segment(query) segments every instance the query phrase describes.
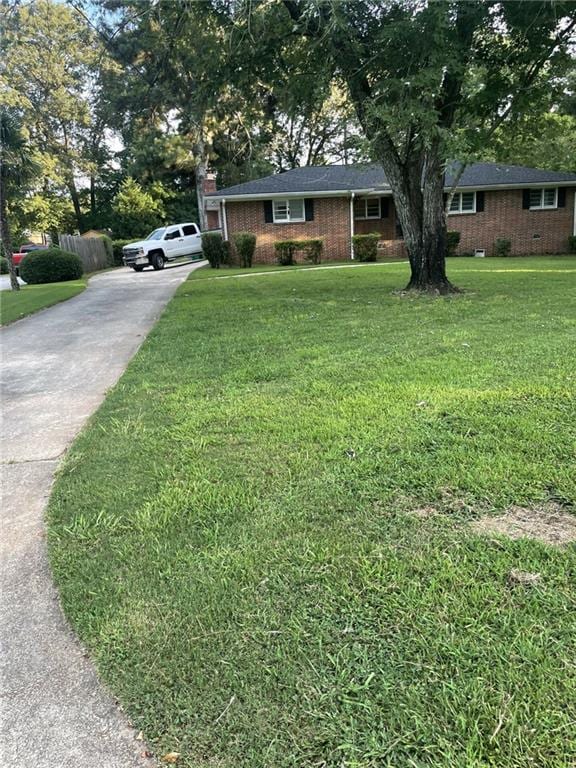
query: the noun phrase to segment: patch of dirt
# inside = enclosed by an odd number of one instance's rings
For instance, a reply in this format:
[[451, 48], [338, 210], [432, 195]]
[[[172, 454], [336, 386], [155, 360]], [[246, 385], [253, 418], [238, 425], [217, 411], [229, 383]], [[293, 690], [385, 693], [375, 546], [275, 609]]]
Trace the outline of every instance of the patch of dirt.
[[563, 546], [576, 541], [576, 515], [568, 513], [558, 504], [551, 502], [538, 507], [527, 508], [516, 506], [510, 506], [501, 516], [485, 516], [470, 524], [474, 532], [487, 534], [494, 533], [505, 535], [513, 539], [530, 538], [552, 545]]

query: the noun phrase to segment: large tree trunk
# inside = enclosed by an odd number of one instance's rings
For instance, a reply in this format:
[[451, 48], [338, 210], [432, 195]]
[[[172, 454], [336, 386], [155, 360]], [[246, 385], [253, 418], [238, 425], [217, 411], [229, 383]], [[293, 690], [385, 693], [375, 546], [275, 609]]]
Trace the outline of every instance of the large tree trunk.
[[83, 226], [83, 218], [81, 209], [79, 196], [73, 175], [68, 179], [67, 184], [73, 205], [78, 229], [81, 233]]
[[411, 269], [411, 278], [405, 290], [442, 294], [459, 292], [447, 279], [445, 262], [447, 245], [447, 234], [444, 204], [444, 180], [443, 163], [439, 145], [434, 145], [427, 150], [420, 163], [417, 155], [403, 163], [396, 157], [384, 151], [380, 158], [392, 190], [397, 213], [402, 229]]
[[204, 141], [201, 137], [197, 143], [197, 150], [199, 159], [196, 168], [195, 176], [196, 190], [198, 209], [198, 223], [202, 232], [207, 229], [207, 220], [205, 206], [205, 185], [208, 168], [208, 158]]
[[5, 182], [0, 168], [0, 236], [4, 252], [8, 263], [11, 289], [16, 291], [20, 290], [20, 286], [18, 280], [12, 256], [12, 245], [9, 224], [7, 214], [7, 207], [5, 189]]

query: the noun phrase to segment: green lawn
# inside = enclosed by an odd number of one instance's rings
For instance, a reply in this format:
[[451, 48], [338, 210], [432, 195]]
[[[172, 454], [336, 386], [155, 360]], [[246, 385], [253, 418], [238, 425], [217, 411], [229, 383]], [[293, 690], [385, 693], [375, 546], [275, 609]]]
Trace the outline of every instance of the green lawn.
[[[51, 561], [66, 611], [105, 679], [158, 753], [181, 751], [180, 765], [196, 768], [517, 768], [530, 766], [564, 768], [576, 764], [576, 546], [558, 549], [533, 541], [474, 535], [466, 523], [484, 513], [552, 500], [574, 510], [576, 422], [576, 258], [451, 260], [450, 277], [468, 292], [446, 299], [402, 297], [391, 292], [407, 282], [407, 264], [277, 274], [225, 280], [190, 279], [183, 285], [127, 371], [70, 452], [53, 492], [49, 512]], [[539, 584], [530, 588], [508, 585], [512, 568], [541, 573]], [[435, 507], [437, 514], [412, 514], [423, 507]]]
[[5, 325], [45, 308], [73, 297], [85, 289], [87, 282], [86, 277], [79, 280], [37, 285], [21, 286], [20, 291], [16, 292], [8, 290], [0, 292], [0, 324]]

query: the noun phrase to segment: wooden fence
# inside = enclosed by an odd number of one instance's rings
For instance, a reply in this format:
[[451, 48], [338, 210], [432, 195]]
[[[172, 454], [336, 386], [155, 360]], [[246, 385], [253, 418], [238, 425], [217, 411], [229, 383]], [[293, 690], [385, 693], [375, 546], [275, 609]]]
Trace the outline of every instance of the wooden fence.
[[59, 237], [59, 243], [62, 250], [74, 253], [81, 258], [85, 272], [93, 272], [109, 267], [110, 263], [104, 242], [101, 238], [97, 237], [91, 238], [86, 238], [71, 235], [61, 234]]

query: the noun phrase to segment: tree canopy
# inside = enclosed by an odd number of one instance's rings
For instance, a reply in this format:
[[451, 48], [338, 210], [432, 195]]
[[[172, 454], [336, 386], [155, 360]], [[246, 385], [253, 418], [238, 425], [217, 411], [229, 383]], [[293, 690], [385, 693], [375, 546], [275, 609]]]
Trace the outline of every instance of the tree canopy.
[[372, 160], [381, 163], [391, 184], [412, 263], [414, 283], [449, 290], [443, 263], [446, 230], [441, 197], [445, 164], [454, 159], [464, 164], [480, 158], [569, 170], [575, 169], [576, 74], [570, 45], [575, 23], [575, 3], [554, 0], [527, 2], [483, 0], [428, 2], [420, 0], [275, 0], [271, 2], [248, 0], [106, 0], [97, 6], [86, 0], [33, 0], [28, 4], [1, 3], [4, 66], [0, 78], [3, 103], [13, 109], [28, 134], [31, 149], [41, 168], [7, 207], [15, 232], [111, 227], [118, 237], [132, 236], [145, 199], [149, 223], [202, 216], [202, 182], [209, 168], [216, 171], [223, 186], [301, 165]]

